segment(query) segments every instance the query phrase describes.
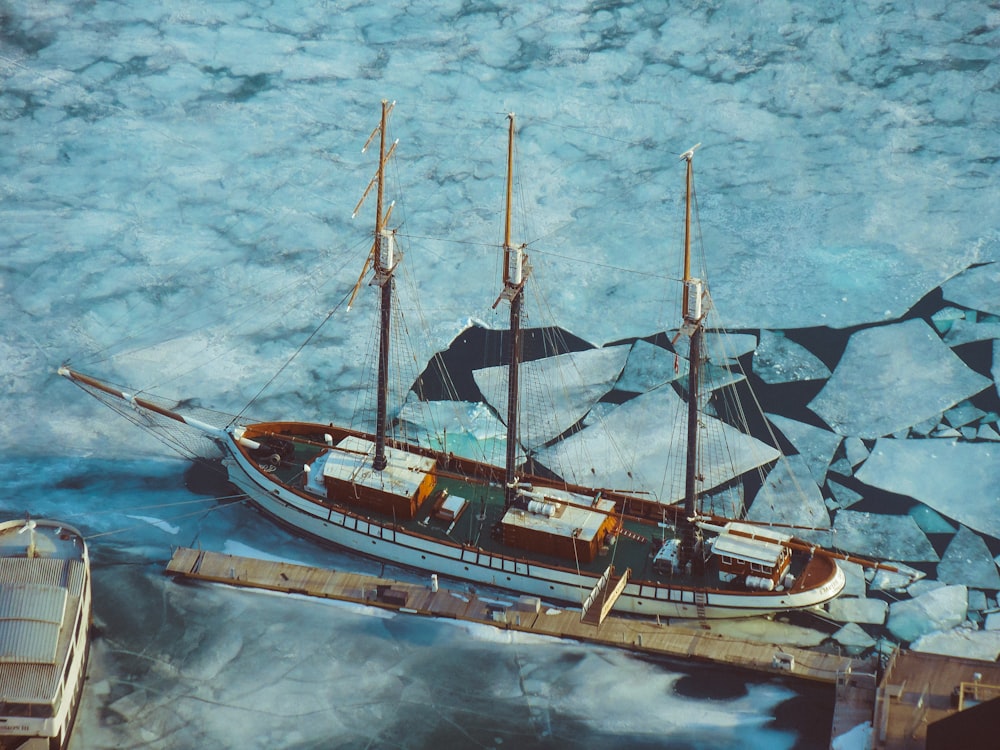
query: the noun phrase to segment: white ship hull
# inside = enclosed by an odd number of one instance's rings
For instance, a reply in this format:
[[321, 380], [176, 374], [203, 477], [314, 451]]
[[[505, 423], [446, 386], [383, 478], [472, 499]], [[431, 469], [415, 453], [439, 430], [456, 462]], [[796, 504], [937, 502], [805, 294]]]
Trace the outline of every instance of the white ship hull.
[[[579, 606], [590, 593], [599, 577], [492, 553], [469, 545], [448, 544], [327, 506], [278, 484], [263, 474], [233, 445], [226, 463], [230, 480], [242, 490], [259, 509], [286, 525], [327, 543], [383, 561], [412, 569], [507, 590], [519, 595], [535, 596], [545, 601], [559, 601]], [[726, 619], [771, 614], [775, 612], [811, 608], [830, 600], [844, 588], [845, 575], [838, 565], [835, 575], [822, 586], [799, 592], [734, 592], [652, 584], [628, 583], [614, 607], [615, 613], [666, 618]]]

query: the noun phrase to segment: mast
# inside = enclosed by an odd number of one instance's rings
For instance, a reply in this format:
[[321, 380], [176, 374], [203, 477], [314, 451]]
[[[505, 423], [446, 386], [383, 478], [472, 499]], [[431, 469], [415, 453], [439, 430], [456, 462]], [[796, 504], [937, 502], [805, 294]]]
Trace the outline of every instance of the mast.
[[513, 184], [513, 157], [515, 126], [515, 114], [509, 113], [504, 239], [503, 287], [494, 307], [504, 298], [510, 302], [508, 387], [507, 400], [507, 427], [504, 494], [505, 507], [510, 507], [516, 497], [516, 483], [515, 466], [517, 458], [518, 431], [519, 371], [522, 352], [521, 319], [524, 283], [531, 268], [526, 263], [525, 245], [511, 246], [511, 227]]
[[689, 519], [694, 518], [697, 512], [697, 482], [699, 478], [697, 469], [698, 383], [700, 376], [703, 333], [703, 318], [701, 306], [702, 280], [691, 277], [691, 217], [693, 182], [693, 155], [700, 143], [679, 157], [686, 161], [685, 221], [682, 312], [683, 328], [690, 338], [689, 356], [687, 428], [686, 434], [685, 501], [685, 515], [682, 525], [681, 564], [692, 563], [696, 571], [700, 569], [696, 526]]
[[374, 275], [371, 283], [380, 287], [380, 322], [377, 391], [376, 440], [372, 469], [382, 471], [388, 465], [385, 450], [386, 441], [389, 368], [389, 355], [391, 331], [391, 307], [394, 282], [393, 273], [397, 264], [394, 232], [385, 228], [392, 209], [391, 203], [387, 211], [383, 211], [384, 195], [384, 167], [395, 148], [397, 141], [386, 152], [386, 136], [388, 115], [395, 104], [382, 99], [380, 124], [371, 135], [362, 151], [367, 149], [377, 132], [379, 136], [379, 161], [376, 175], [369, 184], [354, 211], [355, 216], [374, 182], [376, 189], [376, 216], [373, 247], [369, 258], [373, 265]]

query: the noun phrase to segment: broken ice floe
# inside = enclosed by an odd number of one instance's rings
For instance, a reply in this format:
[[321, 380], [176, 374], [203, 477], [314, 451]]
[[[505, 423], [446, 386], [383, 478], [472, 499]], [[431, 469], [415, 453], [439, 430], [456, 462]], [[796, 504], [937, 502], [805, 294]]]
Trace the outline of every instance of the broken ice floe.
[[852, 553], [881, 560], [900, 560], [910, 562], [938, 562], [938, 556], [924, 533], [910, 516], [879, 514], [857, 511], [841, 510], [836, 513], [832, 529], [828, 531], [801, 532], [800, 536], [813, 542]]
[[821, 493], [803, 457], [794, 455], [779, 461], [768, 475], [748, 511], [747, 519], [754, 522], [789, 524], [807, 529], [830, 527], [830, 518]]
[[[604, 419], [537, 453], [539, 462], [571, 482], [583, 485], [623, 490], [650, 492], [662, 502], [673, 502], [684, 498], [685, 435], [683, 430], [673, 428], [684, 423], [680, 416], [687, 405], [671, 388], [665, 387], [636, 397], [608, 413]], [[712, 460], [707, 447], [703, 471], [702, 489], [707, 491], [777, 458], [779, 451], [717, 419], [704, 415], [699, 420], [702, 443], [707, 446], [721, 446], [715, 451], [728, 460]]]
[[874, 646], [875, 640], [855, 622], [848, 622], [832, 635], [833, 640], [842, 646], [848, 654], [857, 655]]
[[785, 437], [805, 460], [814, 481], [818, 484], [822, 484], [834, 455], [843, 438], [839, 435], [827, 429], [811, 425], [779, 415], [769, 413], [765, 416]]
[[[724, 332], [714, 332], [710, 331], [703, 334], [702, 345], [703, 354], [708, 362], [718, 366], [724, 366], [734, 364], [739, 357], [754, 351], [757, 344], [757, 337], [751, 334], [739, 334]], [[685, 358], [689, 358], [690, 346], [690, 337], [686, 335], [678, 335], [676, 330], [669, 332], [673, 346], [679, 355]]]
[[907, 514], [913, 517], [918, 526], [927, 534], [952, 534], [956, 532], [956, 528], [945, 519], [937, 512], [923, 504], [917, 504], [910, 509]]
[[827, 484], [833, 498], [834, 503], [841, 509], [850, 507], [858, 503], [863, 499], [863, 495], [833, 480], [828, 480]]
[[[561, 434], [577, 423], [613, 386], [620, 376], [627, 360], [630, 346], [614, 346], [601, 349], [592, 349], [555, 356], [525, 363], [520, 368], [522, 419], [521, 443], [530, 448], [543, 445]], [[500, 415], [507, 415], [508, 369], [505, 365], [474, 370], [473, 376], [477, 385], [487, 401]], [[539, 417], [532, 419], [533, 413]]]
[[1000, 315], [1000, 298], [997, 294], [997, 290], [1000, 285], [1000, 263], [989, 263], [980, 266], [972, 267], [943, 283], [941, 287], [943, 299], [967, 309]]
[[948, 440], [926, 439], [901, 440], [888, 438], [877, 441], [869, 458], [856, 474], [857, 479], [867, 485], [912, 498], [924, 503], [948, 518], [995, 538], [1000, 538], [1000, 447], [992, 443], [971, 443]]
[[966, 320], [958, 320], [953, 323], [943, 338], [944, 342], [949, 346], [954, 347], [974, 342], [1000, 338], [1000, 322], [993, 320], [981, 322], [973, 322]]
[[841, 596], [859, 598], [864, 598], [866, 594], [866, 575], [865, 570], [860, 564], [845, 560], [838, 560], [837, 564], [842, 569], [845, 574], [846, 581]]
[[687, 375], [689, 364], [688, 360], [671, 351], [639, 339], [631, 346], [623, 371], [614, 386], [614, 390], [636, 393], [643, 393], [654, 389]]
[[941, 587], [907, 600], [896, 602], [890, 605], [887, 627], [892, 634], [902, 642], [911, 642], [925, 634], [947, 630], [965, 621], [967, 613], [967, 590], [964, 585]]
[[897, 432], [939, 413], [989, 387], [990, 381], [972, 370], [943, 343], [935, 331], [922, 320], [915, 319], [896, 324], [859, 330], [851, 336], [843, 355], [832, 376], [817, 396], [809, 403], [809, 407], [840, 435], [877, 438]]
[[875, 570], [869, 586], [872, 591], [886, 591], [898, 593], [906, 590], [925, 577], [924, 573], [897, 561], [893, 561], [890, 565], [898, 570], [892, 571], [882, 568]]
[[424, 401], [408, 400], [401, 409], [399, 419], [407, 438], [423, 446], [490, 463], [502, 464], [505, 459], [506, 428], [487, 405], [481, 403], [446, 401]]
[[912, 651], [916, 651], [993, 662], [1000, 658], [1000, 631], [982, 631], [960, 626], [941, 632], [931, 632], [921, 636], [909, 645]]
[[965, 526], [961, 526], [950, 542], [937, 567], [937, 577], [939, 581], [950, 584], [963, 584], [972, 588], [995, 590], [1000, 589], [1000, 574], [984, 540]]
[[830, 377], [830, 371], [822, 361], [803, 347], [787, 338], [784, 334], [764, 329], [760, 333], [760, 340], [753, 358], [753, 370], [766, 384], [774, 384], [825, 379]]
[[861, 598], [840, 596], [829, 603], [828, 608], [828, 613], [831, 618], [839, 622], [848, 622], [881, 625], [885, 623], [889, 606], [886, 601], [879, 599]]

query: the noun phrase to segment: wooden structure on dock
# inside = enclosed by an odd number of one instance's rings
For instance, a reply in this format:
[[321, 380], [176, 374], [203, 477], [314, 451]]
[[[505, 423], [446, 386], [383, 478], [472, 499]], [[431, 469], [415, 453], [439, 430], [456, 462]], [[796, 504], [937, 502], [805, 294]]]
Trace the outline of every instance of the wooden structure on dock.
[[[900, 651], [892, 659], [878, 687], [873, 720], [873, 749], [882, 750], [934, 750], [929, 728], [937, 722], [954, 716], [962, 710], [1000, 697], [1000, 663], [925, 653]], [[993, 730], [982, 747], [1000, 746], [1000, 715], [992, 712]], [[944, 744], [936, 747], [972, 747], [958, 744]]]

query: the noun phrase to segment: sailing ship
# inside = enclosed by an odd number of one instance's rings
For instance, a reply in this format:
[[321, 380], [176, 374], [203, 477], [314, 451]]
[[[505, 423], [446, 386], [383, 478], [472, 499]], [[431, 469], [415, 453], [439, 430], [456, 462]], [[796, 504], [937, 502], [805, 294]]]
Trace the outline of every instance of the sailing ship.
[[685, 251], [681, 334], [690, 344], [684, 505], [662, 502], [647, 494], [586, 486], [552, 476], [533, 475], [519, 459], [519, 374], [521, 369], [524, 290], [531, 271], [524, 246], [513, 243], [511, 228], [515, 117], [508, 115], [502, 286], [493, 308], [503, 303], [509, 308], [505, 459], [503, 467], [392, 437], [389, 414], [390, 346], [394, 277], [400, 258], [384, 199], [385, 165], [396, 144], [386, 150], [387, 119], [392, 106], [383, 101], [381, 119], [368, 141], [379, 138], [378, 170], [365, 192], [376, 189], [374, 238], [362, 278], [371, 265], [380, 300], [375, 431], [301, 421], [232, 422], [222, 428], [63, 366], [60, 373], [130, 418], [143, 413], [144, 423], [190, 427], [208, 436], [221, 447], [229, 479], [262, 512], [300, 533], [383, 561], [432, 574], [508, 590], [516, 594], [580, 606], [583, 620], [599, 624], [609, 612], [670, 618], [732, 618], [814, 608], [840, 594], [846, 578], [834, 558], [782, 531], [701, 513], [698, 502], [704, 480], [698, 458], [699, 374], [705, 329], [704, 282], [692, 276], [690, 263], [693, 148], [680, 158], [686, 165]]
[[68, 742], [81, 697], [88, 659], [92, 603], [89, 558], [86, 543], [78, 530], [56, 521], [28, 518], [0, 523], [0, 747], [18, 747], [35, 738], [47, 741], [51, 750], [63, 749]]

